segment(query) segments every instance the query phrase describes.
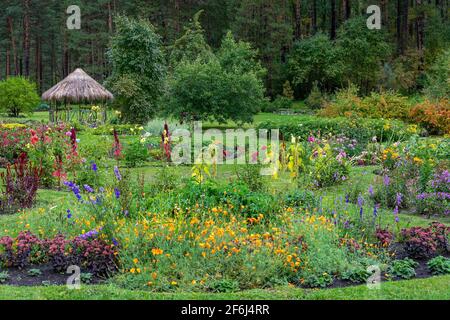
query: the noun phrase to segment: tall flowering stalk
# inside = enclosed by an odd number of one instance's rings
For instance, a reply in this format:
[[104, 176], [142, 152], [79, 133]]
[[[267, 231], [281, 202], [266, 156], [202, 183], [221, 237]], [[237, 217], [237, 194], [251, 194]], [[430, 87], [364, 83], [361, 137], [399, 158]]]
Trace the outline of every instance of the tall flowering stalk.
[[58, 182], [58, 188], [62, 187], [61, 186], [61, 180], [63, 180], [63, 181], [67, 178], [67, 174], [64, 172], [63, 163], [61, 155], [56, 155], [55, 161], [54, 164], [54, 171], [52, 175], [53, 177], [57, 178]]
[[113, 154], [114, 158], [118, 161], [122, 158], [122, 146], [119, 139], [118, 133], [116, 129], [114, 129], [113, 134], [114, 138], [113, 147]]
[[167, 161], [170, 161], [171, 159], [171, 148], [170, 146], [171, 142], [171, 138], [169, 128], [167, 122], [166, 122], [164, 126], [164, 129], [161, 136], [162, 140], [162, 145]]

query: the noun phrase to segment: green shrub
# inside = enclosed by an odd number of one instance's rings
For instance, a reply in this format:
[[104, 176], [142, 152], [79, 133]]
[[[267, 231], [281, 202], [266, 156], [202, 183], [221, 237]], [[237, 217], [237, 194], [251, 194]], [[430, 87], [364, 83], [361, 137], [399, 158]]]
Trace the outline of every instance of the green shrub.
[[312, 210], [315, 208], [319, 207], [320, 203], [319, 199], [315, 196], [314, 192], [307, 190], [296, 190], [289, 193], [284, 197], [284, 202], [286, 206], [290, 207], [306, 209]]
[[341, 279], [350, 281], [354, 283], [365, 283], [367, 280], [371, 275], [371, 273], [367, 271], [367, 269], [363, 267], [358, 267], [360, 268], [353, 268], [348, 270], [343, 273]]
[[326, 99], [317, 84], [317, 82], [315, 82], [309, 95], [305, 101], [305, 104], [311, 109], [320, 109], [326, 100]]
[[304, 287], [315, 288], [325, 288], [331, 285], [334, 281], [332, 276], [327, 273], [322, 273], [324, 274], [318, 275], [312, 274], [305, 277], [303, 283]]
[[10, 77], [5, 80], [0, 82], [0, 112], [2, 111], [7, 112], [14, 117], [18, 117], [22, 112], [29, 113], [33, 112], [38, 105], [40, 101], [35, 84], [30, 82], [26, 78], [20, 77]]
[[4, 283], [9, 280], [10, 276], [9, 278], [9, 275], [7, 271], [4, 271], [0, 272], [0, 284], [3, 283]]
[[437, 99], [448, 98], [450, 95], [450, 50], [448, 49], [438, 57], [436, 61], [429, 69], [426, 73], [426, 85], [424, 91], [427, 96], [432, 99]]
[[415, 268], [418, 266], [418, 263], [413, 260], [409, 258], [406, 258], [402, 260], [396, 260], [392, 262], [392, 264], [389, 269], [390, 274], [396, 277], [406, 279], [410, 279], [416, 276]]
[[427, 264], [428, 267], [430, 271], [431, 271], [433, 275], [441, 275], [450, 274], [450, 259], [442, 256], [438, 256], [430, 260]]
[[260, 174], [261, 170], [261, 166], [259, 165], [246, 164], [238, 169], [236, 173], [238, 181], [241, 181], [247, 185], [251, 191], [263, 191], [266, 186], [263, 176]]
[[125, 163], [128, 167], [133, 168], [137, 166], [141, 165], [147, 161], [149, 157], [149, 153], [146, 144], [136, 139], [132, 141], [132, 142], [128, 144], [123, 153], [124, 155]]

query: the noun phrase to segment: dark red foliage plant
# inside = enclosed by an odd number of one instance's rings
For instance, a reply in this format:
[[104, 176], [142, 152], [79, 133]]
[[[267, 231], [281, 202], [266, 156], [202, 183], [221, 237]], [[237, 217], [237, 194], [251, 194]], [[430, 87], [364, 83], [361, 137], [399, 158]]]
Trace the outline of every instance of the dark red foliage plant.
[[411, 258], [420, 259], [426, 259], [434, 256], [438, 253], [444, 253], [448, 251], [448, 236], [450, 232], [450, 228], [438, 222], [432, 222], [428, 228], [420, 227], [414, 227], [406, 229], [403, 229], [401, 233], [404, 241], [405, 250]]
[[40, 182], [41, 169], [34, 167], [27, 161], [27, 157], [25, 153], [22, 153], [18, 158], [13, 166], [9, 165], [7, 166], [6, 171], [0, 174], [1, 180], [2, 178], [3, 189], [0, 194], [0, 211], [5, 212], [10, 212], [18, 209], [31, 208], [35, 202]]
[[37, 265], [47, 263], [51, 264], [55, 272], [66, 272], [67, 268], [72, 265], [76, 265], [85, 270], [97, 276], [107, 277], [116, 271], [118, 267], [117, 254], [115, 247], [102, 240], [96, 238], [92, 239], [86, 239], [82, 237], [76, 237], [72, 239], [68, 239], [63, 235], [59, 234], [52, 239], [40, 239], [28, 231], [22, 232], [15, 238], [7, 236], [0, 238], [0, 266], [8, 268], [11, 267], [25, 268], [31, 265]]
[[375, 236], [377, 236], [376, 237], [383, 247], [388, 247], [392, 242], [394, 238], [394, 237], [393, 233], [388, 230], [377, 228]]

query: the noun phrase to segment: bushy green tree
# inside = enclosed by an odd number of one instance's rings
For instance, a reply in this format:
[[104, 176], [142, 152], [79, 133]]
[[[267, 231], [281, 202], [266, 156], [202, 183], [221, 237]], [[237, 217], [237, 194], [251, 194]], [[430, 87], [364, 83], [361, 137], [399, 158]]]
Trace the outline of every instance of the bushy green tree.
[[385, 34], [383, 30], [369, 29], [367, 27], [365, 17], [356, 17], [346, 21], [340, 29], [339, 28], [336, 44], [338, 48], [340, 57], [344, 66], [344, 80], [357, 84], [367, 94], [371, 88], [375, 86], [380, 78], [382, 69], [383, 62], [387, 59], [391, 51], [390, 47], [386, 40]]
[[450, 49], [444, 52], [438, 57], [436, 61], [429, 69], [426, 74], [426, 80], [425, 93], [429, 98], [434, 99], [446, 98], [450, 97]]
[[192, 61], [199, 59], [205, 62], [212, 58], [213, 56], [210, 46], [207, 43], [205, 39], [205, 32], [200, 22], [200, 18], [204, 10], [201, 10], [195, 14], [191, 22], [185, 27], [183, 36], [176, 40], [171, 48], [170, 59], [170, 65], [175, 66], [181, 62]]
[[40, 101], [35, 84], [22, 77], [10, 77], [5, 80], [0, 82], [0, 111], [7, 112], [12, 116], [17, 117], [22, 113], [31, 113], [38, 105]]
[[122, 112], [123, 119], [128, 122], [143, 123], [154, 117], [157, 111], [158, 100], [162, 94], [163, 90], [166, 73], [166, 69], [163, 51], [162, 50], [160, 37], [155, 31], [154, 27], [148, 22], [141, 19], [137, 20], [119, 16], [116, 20], [116, 33], [112, 38], [111, 47], [108, 53], [112, 66], [112, 74], [107, 83], [115, 95], [116, 99], [114, 103], [116, 108]]
[[301, 87], [300, 89], [306, 93], [313, 87], [313, 83], [316, 83], [323, 88], [330, 88], [338, 83], [343, 71], [343, 66], [340, 59], [339, 51], [326, 34], [319, 33], [311, 37], [297, 42], [296, 42], [289, 58], [288, 63], [288, 70], [293, 79], [293, 84]]
[[232, 32], [229, 31], [222, 41], [221, 46], [217, 53], [217, 57], [221, 65], [226, 72], [241, 73], [254, 73], [257, 77], [262, 79], [266, 75], [266, 70], [262, 66], [257, 57], [258, 52], [251, 47], [250, 43], [242, 41], [236, 41], [233, 36]]
[[256, 59], [256, 54], [247, 43], [235, 41], [230, 33], [224, 39], [216, 57], [212, 51], [209, 60], [196, 59], [192, 61], [184, 60], [177, 65], [169, 82], [165, 105], [168, 114], [175, 116], [183, 120], [205, 120], [209, 119], [224, 123], [228, 120], [233, 120], [237, 122], [251, 122], [254, 114], [258, 112], [264, 101], [264, 86], [261, 78], [264, 74], [264, 70]]

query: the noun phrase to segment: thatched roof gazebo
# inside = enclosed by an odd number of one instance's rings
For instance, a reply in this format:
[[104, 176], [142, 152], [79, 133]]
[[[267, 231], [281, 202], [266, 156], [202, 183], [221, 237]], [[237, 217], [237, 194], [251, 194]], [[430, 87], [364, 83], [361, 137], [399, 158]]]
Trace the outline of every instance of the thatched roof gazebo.
[[[65, 121], [70, 121], [71, 117], [71, 110], [70, 105], [83, 105], [96, 103], [100, 103], [103, 108], [104, 121], [106, 121], [106, 110], [104, 106], [106, 102], [113, 100], [113, 95], [106, 89], [86, 73], [82, 69], [78, 68], [64, 79], [47, 91], [43, 93], [42, 98], [45, 101], [49, 102], [51, 104], [50, 115], [50, 121], [54, 122], [63, 119], [58, 119], [58, 111], [62, 110], [66, 111]], [[83, 109], [79, 106], [79, 120], [83, 121]], [[65, 106], [60, 110], [58, 106]]]

